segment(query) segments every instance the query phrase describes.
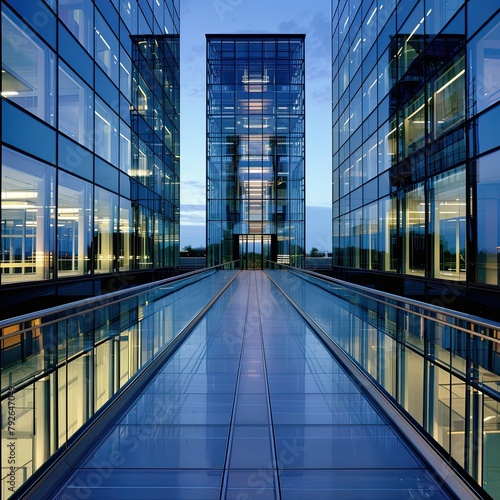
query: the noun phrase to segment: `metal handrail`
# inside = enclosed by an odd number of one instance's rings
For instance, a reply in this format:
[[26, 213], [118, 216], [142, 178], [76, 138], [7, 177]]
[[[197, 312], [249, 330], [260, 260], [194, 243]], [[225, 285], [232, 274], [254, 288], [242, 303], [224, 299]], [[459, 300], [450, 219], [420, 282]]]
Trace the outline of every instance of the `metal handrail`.
[[[500, 323], [490, 322], [482, 318], [467, 314], [454, 311], [438, 306], [400, 296], [366, 287], [316, 273], [309, 270], [300, 269], [270, 261], [266, 261], [296, 273], [302, 273], [310, 275], [322, 281], [335, 283], [348, 289], [352, 288], [361, 296], [381, 303], [388, 304], [383, 300], [373, 296], [374, 294], [385, 298], [431, 311], [448, 316], [460, 321], [465, 321], [489, 329], [500, 331]], [[439, 319], [395, 304], [391, 304], [392, 307], [407, 313], [409, 312], [416, 315], [453, 328], [463, 332], [495, 343], [500, 345], [500, 339], [494, 338], [458, 325], [451, 325], [445, 321]]]
[[[496, 343], [500, 343], [500, 340], [462, 326], [453, 324], [439, 318], [431, 316], [421, 312], [412, 310], [406, 307], [395, 304], [389, 304], [393, 308], [422, 318], [427, 319], [445, 326], [451, 327], [464, 333], [482, 338]], [[481, 318], [478, 318], [479, 321], [461, 318], [460, 316], [448, 314], [447, 309], [442, 308], [442, 311], [437, 313], [442, 315], [451, 316], [458, 320], [476, 324], [481, 322]], [[355, 292], [360, 296], [387, 305], [387, 303], [383, 300], [358, 291]], [[397, 298], [391, 299], [409, 304], [414, 300], [410, 299], [407, 299], [403, 297], [403, 300]], [[497, 326], [492, 326], [484, 327], [500, 331], [500, 324]], [[420, 304], [415, 306], [423, 308]]]
[[[88, 308], [74, 312], [64, 316], [58, 317], [43, 323], [30, 326], [5, 335], [0, 335], [0, 340], [5, 340], [18, 335], [24, 333], [72, 318], [81, 314], [91, 312], [96, 310], [140, 295], [148, 290], [152, 290], [169, 283], [173, 283], [202, 274], [208, 271], [215, 271], [219, 268], [223, 268], [237, 261], [230, 262], [194, 271], [162, 280], [135, 286], [122, 290], [111, 292], [94, 297], [90, 297], [69, 303], [11, 318], [0, 321], [0, 330], [14, 324], [26, 322], [38, 319], [42, 316], [47, 316], [55, 314], [59, 314], [67, 310], [89, 306]], [[120, 295], [126, 296], [119, 298]]]

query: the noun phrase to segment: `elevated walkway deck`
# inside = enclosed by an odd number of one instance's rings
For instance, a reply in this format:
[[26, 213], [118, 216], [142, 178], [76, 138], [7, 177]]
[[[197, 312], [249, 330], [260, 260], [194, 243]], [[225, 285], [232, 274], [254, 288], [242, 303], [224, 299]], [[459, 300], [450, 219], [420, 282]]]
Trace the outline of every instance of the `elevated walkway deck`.
[[434, 474], [324, 345], [263, 271], [242, 271], [136, 399], [113, 424], [105, 438], [95, 445], [55, 497], [63, 499], [76, 498], [136, 499], [140, 498], [265, 499], [331, 499], [452, 498], [452, 494], [437, 480]]

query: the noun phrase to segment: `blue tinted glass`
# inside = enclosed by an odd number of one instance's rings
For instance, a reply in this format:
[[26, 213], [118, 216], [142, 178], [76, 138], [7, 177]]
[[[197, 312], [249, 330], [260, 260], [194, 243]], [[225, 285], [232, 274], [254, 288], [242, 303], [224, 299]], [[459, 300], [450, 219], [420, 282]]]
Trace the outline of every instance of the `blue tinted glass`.
[[85, 50], [76, 41], [61, 23], [59, 26], [59, 54], [68, 64], [88, 85], [93, 86], [93, 72], [94, 64], [91, 58]]
[[356, 469], [352, 470], [335, 471], [305, 470], [299, 474], [295, 471], [280, 471], [280, 483], [284, 499], [301, 500], [305, 498], [313, 498], [317, 500], [328, 500], [336, 498], [356, 499], [365, 498], [372, 500], [386, 500], [390, 498], [401, 498], [422, 496], [439, 500], [448, 498], [444, 493], [439, 491], [428, 472], [417, 470], [407, 471], [403, 470], [367, 471]]
[[474, 100], [475, 106], [473, 112], [478, 113], [500, 100], [500, 90], [499, 86], [500, 76], [500, 51], [498, 48], [500, 41], [500, 16], [498, 16], [484, 28], [480, 31], [468, 45], [471, 63], [471, 70], [472, 74], [470, 80], [469, 91]]
[[96, 156], [95, 161], [95, 182], [115, 192], [118, 192], [118, 170]]
[[129, 176], [124, 174], [125, 173], [120, 173], [120, 195], [126, 197], [126, 198], [130, 198], [131, 194], [131, 180]]
[[36, 116], [51, 124], [55, 124], [55, 72], [56, 68], [55, 55], [38, 37], [30, 28], [2, 4], [2, 97], [9, 99]]
[[55, 168], [7, 148], [2, 148], [2, 198], [1, 203], [2, 223], [1, 228], [2, 250], [1, 254], [2, 266], [2, 282], [6, 284], [26, 281], [45, 280], [53, 277], [53, 270], [48, 257], [54, 253], [54, 215], [53, 208], [55, 204]]
[[58, 94], [58, 122], [59, 130], [71, 138], [89, 149], [93, 148], [93, 136], [92, 131], [94, 124], [94, 95], [92, 91], [68, 66], [61, 62], [59, 67]]
[[497, 0], [469, 0], [467, 4], [467, 35], [470, 36], [474, 33], [496, 12], [500, 11], [500, 8]]
[[352, 192], [351, 193], [350, 197], [351, 197], [350, 201], [351, 209], [353, 210], [361, 206], [363, 202], [363, 192], [362, 188], [359, 188]]
[[114, 83], [118, 86], [119, 84], [119, 43], [117, 38], [104, 19], [98, 12], [95, 12], [95, 60]]
[[[110, 26], [116, 35], [119, 31], [119, 18], [118, 13], [115, 8], [112, 4], [110, 0], [100, 0], [96, 4], [98, 8], [107, 22]], [[136, 3], [135, 0], [132, 2], [127, 3]]]
[[500, 123], [500, 106], [496, 106], [495, 108], [491, 109], [482, 115], [477, 119], [477, 129], [473, 128], [471, 131], [471, 139], [477, 147], [477, 154], [482, 153], [499, 146], [500, 144], [500, 136], [498, 133], [498, 123]]
[[75, 2], [63, 1], [59, 1], [59, 17], [73, 35], [86, 49], [91, 54], [93, 54], [94, 31], [93, 20], [93, 5], [92, 0], [80, 0]]
[[[96, 67], [95, 74], [95, 90], [104, 101], [114, 110], [118, 111], [119, 107], [119, 90], [111, 81], [99, 67]], [[130, 115], [130, 109], [129, 112]]]
[[119, 147], [119, 120], [116, 114], [103, 100], [96, 96], [95, 102], [94, 141], [95, 152], [100, 156], [110, 163], [116, 166], [118, 165]]
[[499, 167], [500, 153], [496, 152], [481, 158], [477, 161], [478, 167], [477, 177], [478, 181], [477, 188], [477, 207], [478, 259], [478, 282], [496, 285], [500, 284], [500, 269], [498, 257], [498, 250], [500, 246], [500, 220], [497, 216], [500, 212], [500, 171]]
[[93, 154], [81, 146], [61, 135], [59, 135], [58, 144], [58, 152], [59, 166], [91, 181], [93, 180]]
[[202, 497], [207, 500], [218, 500], [222, 481], [222, 472], [213, 470], [209, 471], [192, 470], [176, 471], [163, 470], [159, 471], [141, 469], [133, 470], [123, 470], [115, 469], [114, 465], [120, 462], [121, 456], [119, 451], [113, 451], [109, 457], [103, 462], [104, 467], [113, 467], [112, 473], [99, 475], [100, 479], [99, 486], [95, 484], [95, 473], [94, 469], [86, 470], [79, 470], [66, 487], [64, 494], [77, 498], [96, 497], [101, 497], [133, 500], [141, 497], [147, 491], [147, 498], [188, 500]]
[[[53, 164], [56, 162], [56, 132], [51, 128], [25, 112], [20, 110], [6, 100], [2, 100], [2, 138], [5, 143], [13, 146], [21, 150], [32, 154]], [[30, 131], [29, 135], [25, 131]]]
[[364, 185], [364, 190], [363, 195], [365, 204], [375, 200], [378, 196], [377, 195], [377, 181], [378, 180], [374, 179], [368, 183]]
[[425, 8], [426, 12], [425, 27], [426, 35], [432, 36], [438, 34], [445, 25], [464, 3], [464, 0], [454, 0], [447, 2], [445, 6], [441, 0], [426, 0]]
[[83, 275], [88, 273], [89, 253], [92, 237], [92, 185], [62, 171], [59, 171], [58, 178], [57, 225], [57, 247], [58, 277], [65, 276]]
[[257, 470], [239, 471], [229, 471], [227, 475], [227, 490], [224, 498], [231, 499], [247, 499], [256, 498], [264, 500], [274, 500], [280, 496], [276, 490], [278, 482], [274, 470], [258, 469]]
[[24, 0], [22, 1], [12, 1], [10, 2], [13, 8], [15, 8], [30, 25], [36, 33], [37, 32], [41, 36], [54, 48], [56, 44], [56, 18], [54, 14], [46, 5], [42, 0]]
[[378, 188], [379, 196], [382, 197], [388, 195], [390, 192], [390, 187], [389, 172], [384, 173], [378, 177]]
[[[142, 468], [163, 469], [167, 468], [184, 469], [203, 469], [210, 468], [219, 469], [223, 468], [228, 431], [228, 427], [223, 425], [213, 426], [203, 425], [199, 426], [183, 425], [119, 425], [86, 463], [84, 468], [93, 468], [95, 463], [103, 462], [114, 450], [120, 451], [122, 458], [121, 463], [116, 466], [121, 469]], [[183, 442], [183, 453], [175, 453], [179, 442]]]

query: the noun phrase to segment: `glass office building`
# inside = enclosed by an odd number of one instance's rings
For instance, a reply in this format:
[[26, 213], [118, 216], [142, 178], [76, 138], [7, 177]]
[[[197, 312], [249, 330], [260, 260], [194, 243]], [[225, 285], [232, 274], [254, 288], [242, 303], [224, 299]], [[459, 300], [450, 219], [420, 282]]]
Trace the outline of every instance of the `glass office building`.
[[305, 191], [304, 180], [305, 152], [305, 108], [304, 35], [207, 35], [207, 262], [209, 266], [235, 260], [245, 269], [263, 268], [267, 259], [300, 267], [304, 267], [305, 253]]
[[[6, 0], [1, 2], [2, 30], [2, 124], [0, 296], [3, 310], [10, 315], [72, 299], [96, 294], [171, 274], [178, 261], [179, 239], [179, 0], [146, 1], [128, 0], [51, 0], [32, 2]], [[38, 304], [31, 305], [35, 296]]]
[[482, 315], [498, 317], [497, 305], [500, 299], [500, 138], [497, 129], [500, 117], [500, 6], [497, 0], [342, 0], [332, 2], [333, 106], [333, 260], [335, 275], [389, 291]]

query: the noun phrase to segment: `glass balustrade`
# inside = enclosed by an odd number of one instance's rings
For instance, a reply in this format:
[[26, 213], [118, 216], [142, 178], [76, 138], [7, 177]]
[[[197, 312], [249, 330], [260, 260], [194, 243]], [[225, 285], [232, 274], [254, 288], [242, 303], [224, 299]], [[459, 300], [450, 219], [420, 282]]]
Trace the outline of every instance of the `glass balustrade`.
[[312, 318], [343, 351], [378, 384], [381, 389], [405, 412], [453, 465], [464, 471], [493, 497], [498, 498], [500, 494], [500, 474], [498, 470], [500, 455], [500, 325], [479, 318], [340, 281], [294, 270], [275, 264], [266, 272], [308, 316]]
[[2, 445], [2, 471], [1, 498], [8, 498], [42, 465], [59, 449], [68, 445], [75, 434], [139, 372], [152, 362], [230, 280], [236, 271], [217, 272], [222, 269], [232, 270], [233, 263], [158, 282], [113, 293], [13, 319], [0, 322]]

